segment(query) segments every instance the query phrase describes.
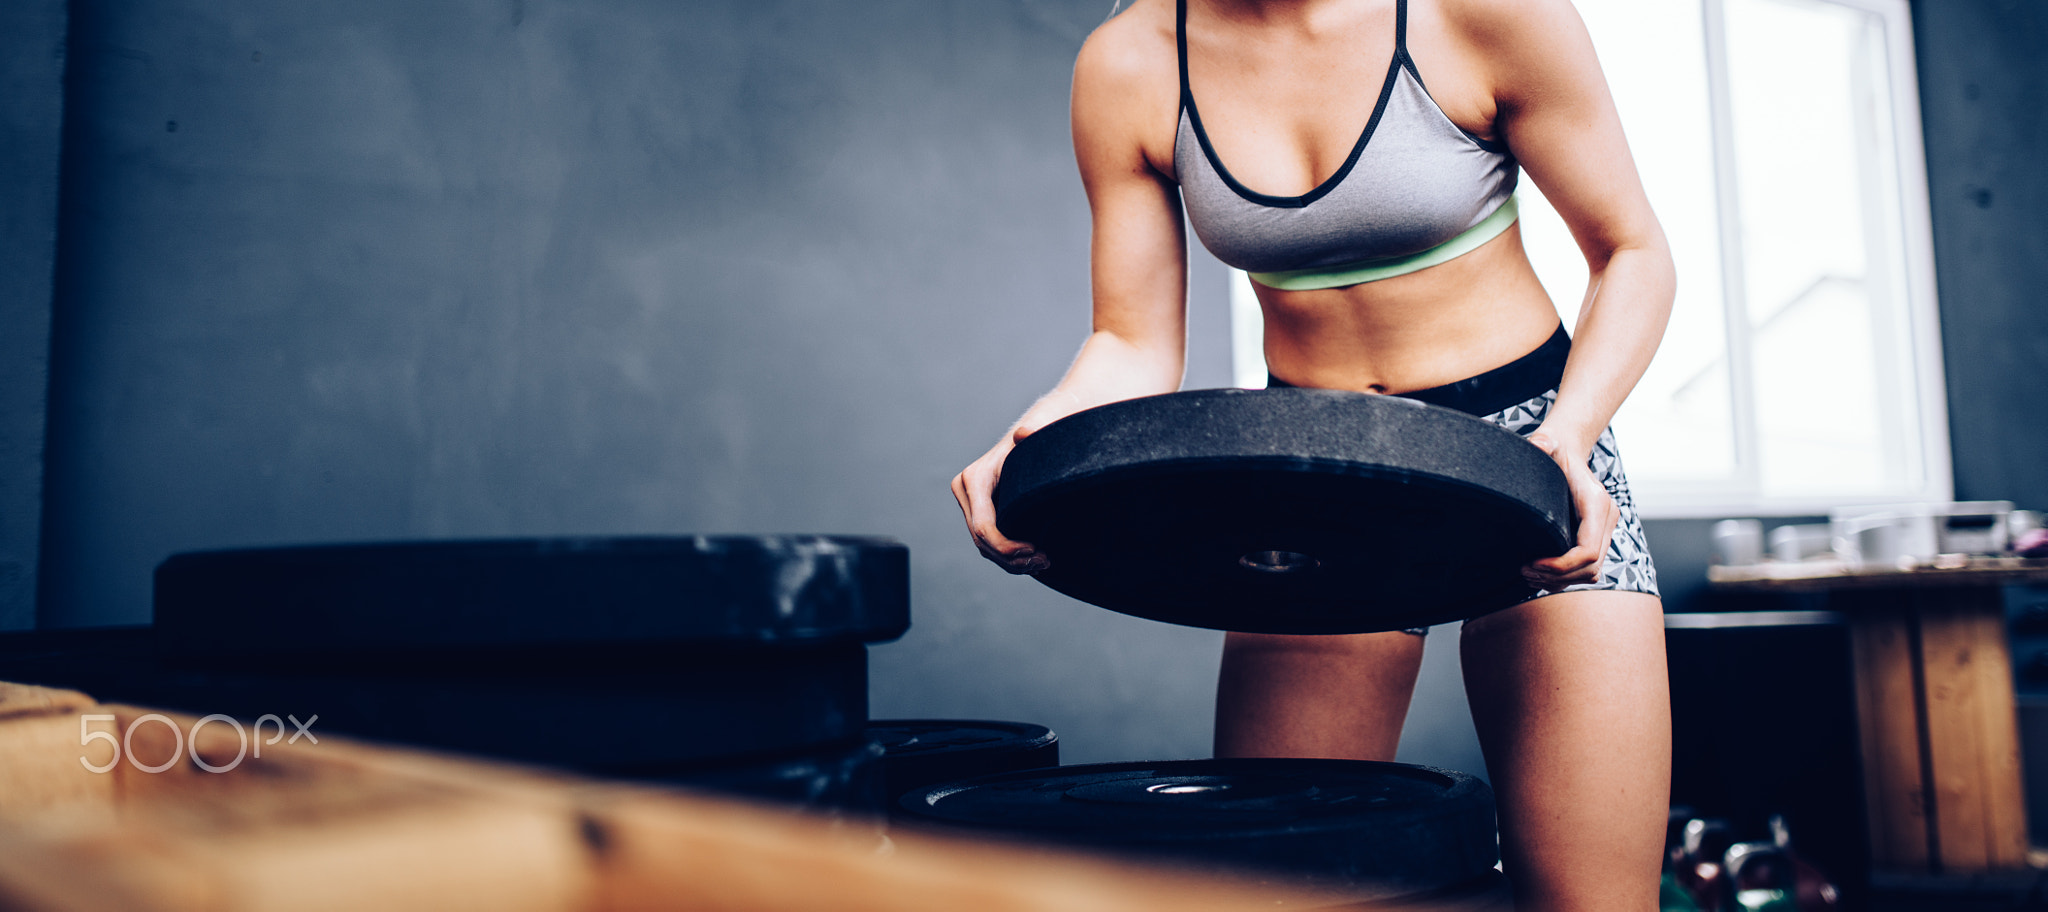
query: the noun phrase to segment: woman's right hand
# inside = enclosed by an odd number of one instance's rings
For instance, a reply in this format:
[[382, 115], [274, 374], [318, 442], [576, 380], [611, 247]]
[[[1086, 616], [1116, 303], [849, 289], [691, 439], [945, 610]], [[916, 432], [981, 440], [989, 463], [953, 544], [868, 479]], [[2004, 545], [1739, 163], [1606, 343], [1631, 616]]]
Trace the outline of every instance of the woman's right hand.
[[997, 528], [993, 494], [1005, 459], [1014, 446], [1031, 433], [1030, 427], [1020, 422], [1018, 427], [952, 479], [951, 487], [975, 544], [982, 555], [1012, 574], [1037, 573], [1050, 567], [1049, 560], [1031, 544], [1010, 540]]

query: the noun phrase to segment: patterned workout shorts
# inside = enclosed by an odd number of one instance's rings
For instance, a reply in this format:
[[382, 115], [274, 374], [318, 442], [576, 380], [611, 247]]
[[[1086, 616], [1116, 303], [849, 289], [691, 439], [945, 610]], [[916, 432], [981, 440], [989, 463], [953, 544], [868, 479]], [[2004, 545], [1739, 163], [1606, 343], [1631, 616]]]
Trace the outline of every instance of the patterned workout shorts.
[[[1560, 591], [1617, 590], [1659, 595], [1655, 571], [1641, 522], [1636, 511], [1611, 427], [1596, 440], [1588, 465], [1602, 483], [1617, 507], [1617, 522], [1596, 582], [1572, 585]], [[1484, 418], [1525, 437], [1539, 427], [1557, 397], [1554, 389], [1541, 396]], [[1530, 598], [1553, 594], [1544, 590], [1535, 590]]]
[[[1656, 574], [1641, 522], [1632, 498], [1613, 433], [1610, 427], [1596, 441], [1589, 463], [1592, 473], [1601, 481], [1617, 507], [1618, 518], [1596, 581], [1568, 586], [1559, 591], [1616, 590], [1659, 595]], [[1558, 393], [1552, 391], [1483, 418], [1525, 437], [1541, 426]], [[1549, 591], [1531, 589], [1528, 600], [1554, 594]], [[1414, 628], [1404, 632], [1418, 635], [1427, 633], [1427, 628]]]

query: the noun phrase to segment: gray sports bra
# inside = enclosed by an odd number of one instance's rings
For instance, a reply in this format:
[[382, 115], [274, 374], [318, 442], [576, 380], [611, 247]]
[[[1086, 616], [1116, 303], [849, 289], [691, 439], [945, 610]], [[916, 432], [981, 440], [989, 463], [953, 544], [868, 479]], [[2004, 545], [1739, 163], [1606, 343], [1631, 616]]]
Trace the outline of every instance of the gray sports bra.
[[1340, 287], [1411, 272], [1464, 254], [1504, 231], [1518, 215], [1513, 198], [1519, 169], [1506, 147], [1469, 134], [1450, 120], [1428, 94], [1405, 44], [1406, 0], [1396, 0], [1395, 50], [1374, 111], [1343, 165], [1319, 186], [1296, 198], [1272, 196], [1252, 191], [1233, 178], [1210, 144], [1189, 86], [1185, 0], [1178, 0], [1177, 26], [1182, 110], [1174, 150], [1175, 168], [1189, 220], [1203, 244], [1223, 262], [1247, 271], [1259, 283], [1287, 290]]

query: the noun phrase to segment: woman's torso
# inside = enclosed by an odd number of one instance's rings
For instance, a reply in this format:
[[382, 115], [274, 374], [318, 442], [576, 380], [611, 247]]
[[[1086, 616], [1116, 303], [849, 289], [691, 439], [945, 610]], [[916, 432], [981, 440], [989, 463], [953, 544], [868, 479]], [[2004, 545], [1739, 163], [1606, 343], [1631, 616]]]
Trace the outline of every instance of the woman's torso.
[[[1396, 0], [1221, 4], [1190, 0], [1186, 33], [1188, 93], [1196, 102], [1210, 148], [1191, 150], [1176, 145], [1189, 137], [1177, 109], [1167, 131], [1147, 131], [1145, 156], [1162, 175], [1176, 176], [1175, 155], [1207, 154], [1253, 195], [1294, 198], [1332, 184], [1354, 153], [1390, 79], [1396, 28]], [[1338, 288], [1286, 291], [1255, 284], [1265, 316], [1265, 354], [1272, 373], [1295, 384], [1398, 393], [1452, 382], [1507, 363], [1543, 344], [1557, 325], [1556, 313], [1530, 267], [1514, 226], [1468, 253], [1414, 272]], [[1480, 145], [1499, 142], [1487, 73], [1434, 0], [1410, 0], [1404, 38], [1409, 57], [1427, 83], [1427, 101]], [[1165, 39], [1167, 56], [1150, 47], [1147, 57], [1171, 66], [1155, 77], [1181, 82], [1174, 0], [1135, 5], [1125, 16], [1143, 16], [1147, 40]], [[1438, 193], [1484, 194], [1486, 188], [1437, 187]], [[1147, 66], [1148, 81], [1161, 68]]]

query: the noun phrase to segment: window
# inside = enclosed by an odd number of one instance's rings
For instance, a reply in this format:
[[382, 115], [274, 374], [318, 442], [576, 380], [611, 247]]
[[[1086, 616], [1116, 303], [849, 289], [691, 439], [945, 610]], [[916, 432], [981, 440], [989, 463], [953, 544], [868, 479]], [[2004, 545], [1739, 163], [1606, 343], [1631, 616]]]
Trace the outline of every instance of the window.
[[[1804, 514], [1850, 503], [1951, 498], [1930, 236], [1908, 13], [1905, 0], [1577, 0], [1605, 70], [1649, 196], [1671, 241], [1680, 281], [1670, 327], [1655, 362], [1615, 419], [1639, 505], [1648, 516]], [[1524, 244], [1568, 327], [1574, 323], [1587, 278], [1582, 256], [1532, 181], [1520, 189]], [[1241, 273], [1233, 276], [1233, 351], [1240, 385], [1263, 386], [1257, 305]]]

